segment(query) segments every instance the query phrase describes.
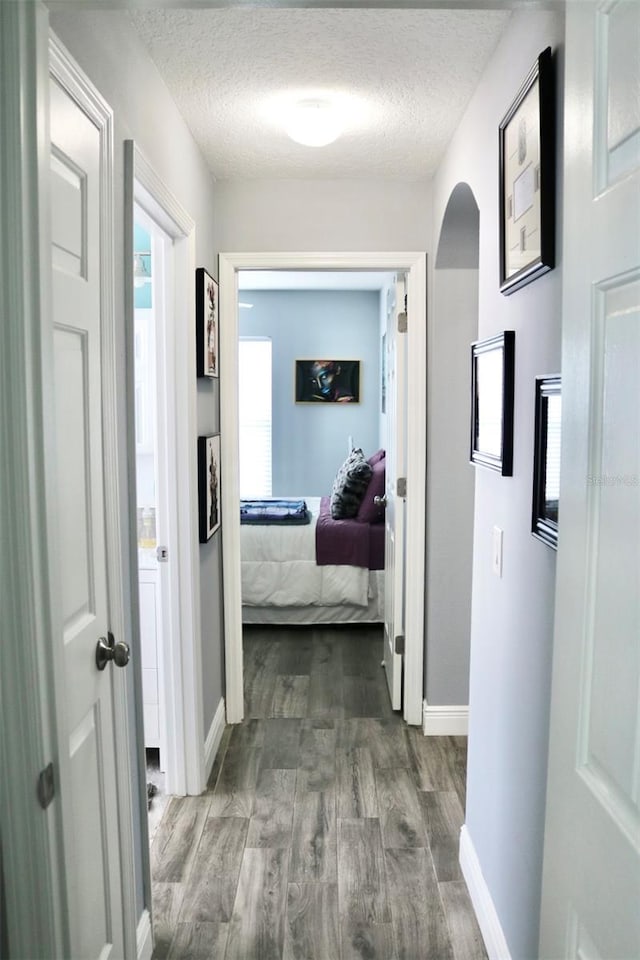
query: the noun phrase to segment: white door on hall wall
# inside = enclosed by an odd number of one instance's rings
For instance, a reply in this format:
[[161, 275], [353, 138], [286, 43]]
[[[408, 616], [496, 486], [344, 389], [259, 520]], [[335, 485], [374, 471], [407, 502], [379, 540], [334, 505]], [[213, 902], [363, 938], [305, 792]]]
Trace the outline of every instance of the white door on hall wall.
[[405, 511], [404, 493], [398, 491], [398, 479], [406, 476], [405, 459], [406, 333], [400, 331], [399, 317], [405, 317], [405, 285], [403, 276], [396, 281], [388, 304], [383, 363], [385, 372], [387, 439], [386, 443], [385, 498], [385, 596], [384, 663], [392, 708], [399, 711], [402, 706], [402, 644], [404, 639]]
[[109, 622], [104, 488], [101, 326], [102, 321], [101, 254], [105, 154], [101, 130], [54, 74], [50, 82], [50, 191], [54, 368], [55, 437], [49, 455], [56, 486], [53, 502], [57, 520], [57, 554], [54, 575], [58, 590], [59, 634], [54, 637], [56, 659], [63, 666], [57, 676], [56, 693], [60, 764], [60, 794], [63, 818], [71, 957], [86, 960], [115, 960], [124, 956], [122, 877], [120, 855], [113, 703], [114, 662], [99, 671], [95, 657], [100, 637], [109, 644]]
[[640, 132], [640, 5], [634, 1], [567, 5], [566, 56], [563, 288], [562, 450], [556, 610], [540, 957], [573, 960], [629, 960], [640, 956]]

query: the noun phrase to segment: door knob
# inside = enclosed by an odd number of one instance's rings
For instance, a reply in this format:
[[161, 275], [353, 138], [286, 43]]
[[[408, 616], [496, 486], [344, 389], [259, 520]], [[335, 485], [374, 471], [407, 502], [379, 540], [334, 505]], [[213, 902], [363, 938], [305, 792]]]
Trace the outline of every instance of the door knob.
[[374, 496], [373, 501], [376, 506], [380, 507], [385, 508], [387, 504], [387, 500], [386, 495], [381, 496]]
[[97, 669], [103, 671], [109, 661], [113, 661], [117, 667], [124, 667], [128, 664], [130, 657], [130, 649], [128, 644], [123, 641], [119, 641], [116, 643], [112, 633], [110, 631], [107, 639], [100, 637], [97, 643], [95, 657]]

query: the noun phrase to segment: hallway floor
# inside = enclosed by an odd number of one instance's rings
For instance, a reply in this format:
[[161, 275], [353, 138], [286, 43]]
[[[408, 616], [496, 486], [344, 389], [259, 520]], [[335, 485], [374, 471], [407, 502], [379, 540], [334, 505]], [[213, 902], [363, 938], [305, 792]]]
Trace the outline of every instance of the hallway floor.
[[383, 669], [381, 628], [347, 626], [326, 628], [244, 628], [246, 720], [226, 730], [207, 793], [199, 797], [171, 798], [151, 847], [156, 960], [390, 960], [482, 960], [486, 955], [457, 860], [459, 831], [463, 821], [466, 738], [425, 738], [418, 728], [408, 728], [390, 708]]

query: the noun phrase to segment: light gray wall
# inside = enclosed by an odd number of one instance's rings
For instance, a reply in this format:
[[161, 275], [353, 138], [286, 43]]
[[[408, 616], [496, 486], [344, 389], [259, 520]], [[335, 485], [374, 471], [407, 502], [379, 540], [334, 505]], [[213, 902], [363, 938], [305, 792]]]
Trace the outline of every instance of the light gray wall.
[[[558, 372], [560, 365], [561, 266], [507, 298], [499, 293], [498, 260], [498, 125], [539, 53], [549, 44], [559, 52], [558, 103], [561, 114], [563, 18], [557, 11], [515, 12], [451, 142], [434, 181], [434, 220], [437, 237], [450, 194], [458, 182], [468, 182], [480, 208], [479, 336], [482, 340], [508, 328], [516, 331], [515, 438], [513, 478], [503, 478], [488, 469], [476, 468], [470, 683], [470, 723], [466, 823], [483, 874], [514, 960], [537, 956], [543, 838], [555, 568], [555, 553], [530, 535], [534, 417], [534, 376]], [[504, 530], [504, 573], [500, 580], [491, 571], [491, 535], [494, 524]], [[562, 159], [561, 115], [558, 119], [557, 168], [560, 176]], [[557, 191], [558, 213], [563, 199], [561, 182]]]
[[[198, 264], [215, 273], [217, 248], [213, 214], [215, 195], [212, 179], [202, 157], [155, 67], [136, 38], [125, 15], [117, 12], [72, 10], [52, 13], [50, 25], [114, 111], [115, 222], [116, 276], [115, 286], [119, 367], [119, 416], [121, 424], [126, 422], [124, 357], [125, 351], [123, 262], [117, 254], [124, 249], [124, 140], [133, 138], [158, 175], [196, 223], [196, 254]], [[222, 693], [222, 658], [220, 589], [221, 571], [220, 536], [200, 548], [200, 561], [204, 721], [206, 735]], [[216, 432], [219, 425], [218, 383], [198, 383], [197, 412], [197, 434]], [[134, 823], [138, 845], [136, 852], [138, 911], [144, 907], [140, 863], [140, 820]], [[129, 638], [134, 654], [137, 648], [137, 630], [129, 623]], [[130, 535], [129, 516], [122, 517], [124, 539]], [[121, 464], [126, 464], [125, 435], [122, 431]], [[129, 569], [129, 555], [121, 559], [125, 569]], [[194, 457], [198, 447], [193, 436]], [[125, 596], [126, 609], [132, 608]], [[135, 757], [131, 759], [136, 774]]]
[[[348, 436], [370, 456], [378, 447], [378, 422], [380, 403], [379, 358], [380, 354], [379, 311], [380, 294], [376, 291], [341, 291], [243, 290], [242, 299], [254, 304], [252, 310], [240, 310], [240, 336], [269, 336], [272, 341], [272, 496], [308, 495], [317, 496], [329, 495], [336, 472], [348, 453]], [[360, 404], [295, 404], [294, 399], [294, 367], [296, 359], [320, 358], [360, 360]]]

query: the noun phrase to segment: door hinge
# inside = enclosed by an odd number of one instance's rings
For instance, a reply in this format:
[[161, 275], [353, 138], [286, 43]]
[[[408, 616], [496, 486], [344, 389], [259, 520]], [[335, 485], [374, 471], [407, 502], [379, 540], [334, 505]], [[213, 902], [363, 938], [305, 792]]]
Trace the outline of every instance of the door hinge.
[[37, 794], [40, 805], [43, 810], [47, 809], [54, 797], [55, 793], [55, 780], [53, 763], [50, 763], [40, 772], [37, 783]]
[[407, 494], [407, 481], [406, 477], [401, 477], [397, 479], [396, 488], [396, 495], [402, 498], [406, 498]]
[[399, 333], [406, 333], [408, 328], [408, 323], [406, 310], [398, 314], [397, 319], [397, 329]]
[[395, 653], [400, 655], [404, 654], [405, 650], [405, 639], [404, 635], [399, 635], [395, 637], [394, 650]]
[[158, 546], [156, 550], [156, 557], [158, 562], [168, 562], [168, 548], [165, 546]]

